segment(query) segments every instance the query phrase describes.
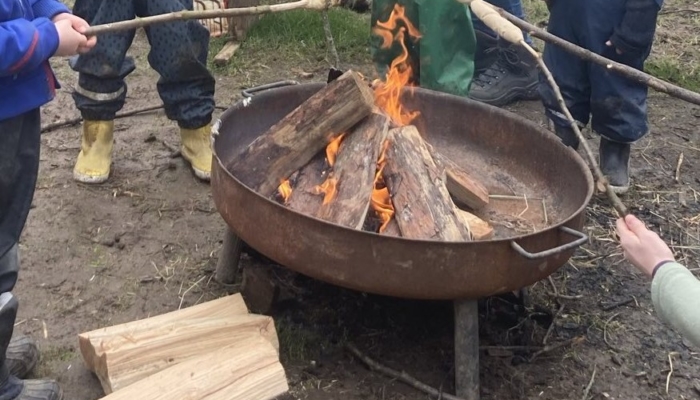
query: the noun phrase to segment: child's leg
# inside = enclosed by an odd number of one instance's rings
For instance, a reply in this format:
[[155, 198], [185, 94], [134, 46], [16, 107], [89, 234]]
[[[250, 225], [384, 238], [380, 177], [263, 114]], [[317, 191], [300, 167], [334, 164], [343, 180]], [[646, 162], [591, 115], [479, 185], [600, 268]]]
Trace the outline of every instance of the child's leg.
[[[21, 345], [18, 334], [13, 341], [14, 326], [18, 309], [18, 301], [11, 293], [17, 281], [19, 267], [18, 242], [26, 221], [33, 198], [38, 171], [40, 150], [40, 113], [38, 108], [22, 115], [6, 120], [0, 121], [0, 398], [43, 399], [58, 399], [62, 390], [54, 380], [21, 380], [10, 374], [17, 371], [28, 372], [27, 368], [33, 368], [37, 356], [35, 344]], [[23, 338], [24, 343], [30, 343], [29, 338]], [[7, 353], [13, 353], [10, 358]]]
[[[214, 99], [215, 81], [207, 68], [207, 58], [209, 47], [209, 31], [197, 21], [191, 20], [149, 26], [146, 31], [151, 48], [148, 58], [150, 65], [161, 75], [157, 85], [159, 93], [165, 105], [165, 112], [169, 119], [177, 121], [181, 128], [196, 129], [210, 123], [214, 108]], [[193, 9], [192, 0], [145, 0], [143, 8], [137, 8], [137, 12], [141, 17]]]
[[[556, 46], [547, 44], [545, 48], [543, 57], [561, 91], [568, 109], [580, 126], [584, 126], [588, 123], [590, 114], [590, 106], [589, 101], [591, 88], [588, 75], [589, 68], [586, 62]], [[556, 1], [552, 8], [548, 28], [549, 32], [561, 38], [576, 44], [582, 45], [579, 39], [580, 24], [576, 23], [580, 16], [580, 5], [578, 1], [570, 2]], [[579, 142], [559, 106], [553, 90], [544, 75], [540, 73], [540, 82], [539, 91], [545, 110], [545, 115], [554, 123], [555, 132], [565, 145], [578, 148]]]
[[[643, 137], [648, 132], [647, 113], [647, 87], [614, 73], [601, 66], [590, 65], [590, 78], [592, 87], [591, 100], [592, 129], [601, 136], [600, 155], [600, 164], [602, 172], [607, 176], [613, 189], [621, 194], [629, 188], [629, 161], [631, 144]], [[618, 54], [614, 48], [605, 45], [615, 27], [619, 25], [624, 15], [624, 0], [591, 0], [596, 9], [589, 12], [595, 15], [596, 24], [591, 24], [592, 28], [587, 34], [591, 41], [588, 46], [590, 50], [605, 57], [641, 70], [650, 49], [641, 54]]]
[[0, 121], [0, 260], [6, 260], [0, 263], [4, 268], [0, 268], [0, 294], [11, 291], [16, 283], [17, 275], [16, 249], [12, 250], [18, 242], [26, 221], [32, 201], [38, 172], [40, 140], [40, 117], [39, 110], [37, 109], [8, 120]]
[[[85, 121], [110, 121], [114, 119], [114, 115], [123, 107], [126, 97], [127, 89], [123, 79], [136, 68], [133, 60], [125, 56], [133, 40], [136, 31], [124, 31], [100, 35], [97, 45], [89, 52], [78, 57], [73, 67], [79, 74], [79, 81], [72, 96]], [[93, 25], [104, 24], [135, 18], [134, 0], [76, 0], [73, 12]]]

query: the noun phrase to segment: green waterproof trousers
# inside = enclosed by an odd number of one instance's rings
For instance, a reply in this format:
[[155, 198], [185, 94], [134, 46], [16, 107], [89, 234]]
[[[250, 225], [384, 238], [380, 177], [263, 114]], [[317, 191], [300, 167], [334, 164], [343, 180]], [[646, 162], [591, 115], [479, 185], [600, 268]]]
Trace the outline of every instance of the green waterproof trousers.
[[[470, 12], [467, 6], [454, 0], [373, 0], [372, 5], [371, 25], [374, 30], [378, 22], [386, 22], [389, 18], [396, 3], [405, 7], [405, 16], [420, 32], [421, 38], [415, 42], [406, 35], [404, 41], [408, 49], [410, 62], [414, 73], [413, 82], [421, 87], [460, 96], [467, 96], [473, 76], [474, 58], [476, 43]], [[382, 49], [382, 38], [374, 33], [371, 40], [372, 57], [380, 77], [384, 78], [392, 61], [401, 53], [401, 46], [396, 42], [389, 49]]]

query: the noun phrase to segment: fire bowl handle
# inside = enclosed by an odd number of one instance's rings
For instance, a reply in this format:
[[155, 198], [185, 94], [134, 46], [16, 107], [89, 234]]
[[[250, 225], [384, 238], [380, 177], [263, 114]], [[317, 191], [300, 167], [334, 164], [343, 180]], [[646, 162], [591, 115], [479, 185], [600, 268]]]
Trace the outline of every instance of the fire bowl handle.
[[299, 82], [292, 80], [286, 80], [284, 81], [274, 82], [243, 90], [241, 93], [243, 97], [248, 98], [252, 97], [254, 93], [260, 92], [266, 90], [281, 87], [294, 85], [298, 85]]
[[588, 236], [584, 233], [564, 226], [560, 226], [559, 229], [568, 234], [577, 237], [575, 241], [550, 249], [535, 253], [531, 253], [527, 251], [514, 241], [511, 241], [511, 247], [522, 256], [528, 259], [537, 259], [544, 258], [569, 250], [576, 248], [588, 241]]

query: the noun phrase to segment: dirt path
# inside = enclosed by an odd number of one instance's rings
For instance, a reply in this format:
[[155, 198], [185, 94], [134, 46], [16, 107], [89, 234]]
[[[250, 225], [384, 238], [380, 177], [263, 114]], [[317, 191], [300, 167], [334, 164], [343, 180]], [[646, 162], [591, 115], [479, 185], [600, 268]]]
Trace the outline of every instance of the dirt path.
[[[208, 186], [196, 181], [181, 159], [170, 156], [179, 143], [176, 125], [168, 121], [161, 111], [118, 120], [112, 177], [107, 184], [92, 187], [74, 183], [71, 170], [79, 148], [79, 127], [67, 127], [44, 135], [40, 177], [34, 207], [22, 240], [22, 274], [15, 294], [22, 300], [17, 329], [38, 339], [44, 356], [37, 374], [58, 378], [70, 400], [98, 399], [102, 393], [97, 380], [84, 369], [77, 347], [77, 333], [173, 310], [224, 295], [226, 290], [211, 279], [225, 226], [213, 206]], [[577, 297], [567, 301], [550, 296], [554, 289], [546, 280], [531, 289], [533, 307], [526, 309], [507, 298], [482, 302], [482, 345], [540, 345], [556, 311], [563, 305], [548, 343], [558, 343], [580, 335], [586, 338], [581, 345], [547, 353], [529, 363], [526, 352], [484, 353], [481, 372], [484, 399], [580, 399], [595, 368], [596, 372], [590, 397], [616, 399], [698, 398], [700, 367], [697, 354], [680, 337], [658, 321], [652, 312], [647, 282], [630, 268], [611, 239], [612, 216], [605, 203], [595, 200], [588, 213], [591, 243], [579, 251], [573, 261], [552, 277], [559, 293]], [[372, 374], [345, 353], [341, 345], [348, 340], [396, 369], [403, 369], [432, 385], [452, 391], [451, 307], [446, 303], [416, 302], [363, 295], [297, 277], [298, 297], [275, 312], [282, 346], [282, 355], [295, 399], [427, 399], [424, 395], [384, 377]], [[692, 268], [698, 268], [697, 248], [700, 205], [696, 196], [700, 190], [698, 109], [656, 94], [652, 99], [651, 115], [653, 132], [636, 147], [632, 165], [636, 186], [627, 201], [673, 244], [679, 256]], [[155, 89], [156, 76], [145, 63], [147, 45], [140, 35], [132, 51], [136, 55], [139, 69], [129, 78], [128, 110], [159, 102]], [[76, 78], [65, 64], [56, 64], [64, 89], [44, 111], [45, 123], [78, 115], [68, 94]], [[225, 106], [237, 98], [244, 78], [218, 75], [217, 103]], [[297, 77], [282, 63], [252, 76], [245, 75], [245, 82], [263, 83]], [[540, 122], [539, 103], [516, 105], [513, 110]], [[670, 352], [675, 354], [668, 395], [666, 389]], [[678, 155], [684, 153], [679, 183], [674, 178]], [[606, 305], [629, 299], [627, 304], [605, 311]], [[315, 79], [323, 79], [323, 67], [319, 67]]]

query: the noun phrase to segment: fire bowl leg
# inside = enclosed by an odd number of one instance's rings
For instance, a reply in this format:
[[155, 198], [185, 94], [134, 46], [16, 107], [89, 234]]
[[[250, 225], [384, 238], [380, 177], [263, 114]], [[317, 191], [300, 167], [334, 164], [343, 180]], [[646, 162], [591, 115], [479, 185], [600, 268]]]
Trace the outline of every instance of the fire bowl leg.
[[454, 336], [455, 346], [455, 381], [456, 395], [466, 400], [480, 400], [479, 371], [479, 340], [478, 307], [476, 300], [457, 300], [454, 302], [455, 332]]
[[243, 241], [227, 227], [223, 242], [223, 246], [220, 252], [217, 264], [215, 279], [222, 284], [234, 284], [238, 276], [239, 262], [242, 250]]

